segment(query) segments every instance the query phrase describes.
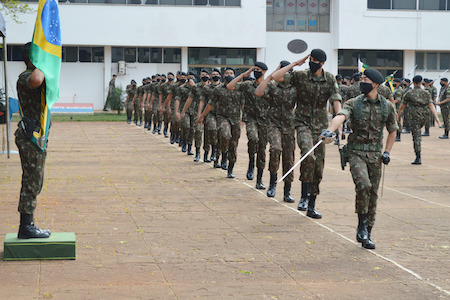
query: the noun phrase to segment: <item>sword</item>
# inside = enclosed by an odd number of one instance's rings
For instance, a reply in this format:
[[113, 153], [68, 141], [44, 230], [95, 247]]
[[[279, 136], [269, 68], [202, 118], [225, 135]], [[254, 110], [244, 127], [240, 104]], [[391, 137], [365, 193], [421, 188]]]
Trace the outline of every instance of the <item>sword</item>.
[[286, 172], [278, 182], [279, 183], [293, 171], [302, 161], [318, 147], [323, 141], [323, 139], [321, 139], [298, 161], [290, 170]]
[[383, 164], [383, 168], [382, 181], [381, 190], [381, 194], [380, 198], [381, 198], [383, 197], [384, 183], [385, 167], [387, 166], [384, 164]]

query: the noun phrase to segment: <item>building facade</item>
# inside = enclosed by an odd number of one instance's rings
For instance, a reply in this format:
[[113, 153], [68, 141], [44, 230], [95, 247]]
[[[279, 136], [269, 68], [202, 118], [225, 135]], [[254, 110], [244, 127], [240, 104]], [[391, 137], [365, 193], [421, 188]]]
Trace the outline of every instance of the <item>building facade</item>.
[[[450, 67], [450, 42], [445, 33], [450, 26], [450, 0], [245, 0], [69, 0], [59, 2], [63, 45], [63, 56], [60, 87], [60, 103], [94, 103], [94, 109], [102, 109], [106, 98], [108, 83], [113, 74], [119, 74], [115, 85], [125, 87], [133, 78], [139, 83], [142, 78], [158, 73], [175, 72], [179, 70], [197, 72], [202, 68], [233, 66], [240, 71], [246, 69], [258, 60], [266, 62], [272, 72], [281, 60], [296, 61], [315, 48], [322, 48], [329, 55], [324, 69], [336, 74], [350, 75], [356, 71], [358, 56], [365, 64], [378, 69], [387, 75], [397, 71], [396, 76], [411, 77], [418, 73], [433, 79]], [[15, 81], [24, 67], [21, 57], [21, 45], [31, 40], [35, 17], [34, 13], [19, 16], [23, 23], [18, 24], [7, 20], [8, 65], [9, 91], [15, 97]], [[37, 8], [37, 1], [29, 1], [30, 7]]]

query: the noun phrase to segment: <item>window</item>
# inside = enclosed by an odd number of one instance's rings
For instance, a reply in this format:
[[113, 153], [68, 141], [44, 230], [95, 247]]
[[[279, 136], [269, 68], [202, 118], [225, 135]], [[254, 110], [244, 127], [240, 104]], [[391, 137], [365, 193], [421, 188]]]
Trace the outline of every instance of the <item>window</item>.
[[[241, 0], [58, 0], [59, 3], [70, 4], [70, 3], [95, 4], [110, 4], [133, 5], [139, 5], [143, 4], [148, 5], [157, 5], [180, 6], [222, 6], [237, 7], [241, 6]], [[38, 0], [18, 0], [24, 2], [38, 2]]]
[[266, 5], [267, 23], [266, 27], [268, 31], [310, 31], [329, 32], [330, 23], [330, 0], [267, 0]]
[[[413, 10], [450, 10], [450, 0], [391, 0], [368, 0], [368, 9], [392, 9]], [[417, 2], [420, 3], [417, 8]]]
[[391, 0], [368, 0], [368, 8], [373, 9], [391, 9]]
[[78, 47], [69, 47], [63, 46], [62, 49], [62, 61], [65, 62], [77, 62], [78, 60]]
[[436, 70], [437, 68], [438, 63], [437, 62], [437, 53], [427, 53], [426, 56], [426, 63], [427, 69], [432, 70]]
[[417, 69], [425, 70], [423, 69], [432, 70], [443, 70], [450, 69], [450, 52], [416, 52], [415, 58], [416, 58]]
[[181, 49], [179, 48], [165, 48], [164, 51], [164, 63], [181, 63]]
[[124, 48], [124, 58], [125, 62], [133, 63], [136, 62], [136, 48], [132, 47], [128, 47]]
[[149, 48], [138, 48], [138, 62], [141, 63], [149, 63], [150, 61], [150, 52]]
[[188, 63], [190, 67], [210, 67], [241, 66], [252, 66], [256, 61], [256, 49], [225, 48], [189, 48], [188, 53]]
[[416, 9], [416, 0], [392, 0], [392, 8], [395, 9]]
[[440, 69], [443, 70], [450, 69], [450, 53], [440, 53]]
[[419, 3], [419, 9], [422, 10], [446, 10], [446, 5], [448, 1], [446, 0], [420, 0]]
[[422, 52], [416, 52], [416, 64], [418, 69], [424, 69], [425, 62], [424, 53]]
[[150, 58], [150, 62], [153, 63], [162, 63], [162, 48], [150, 48], [150, 54], [151, 54]]
[[104, 47], [93, 47], [92, 50], [93, 57], [92, 58], [92, 62], [104, 62]]
[[92, 60], [92, 48], [90, 47], [79, 47], [79, 61], [82, 62], [91, 62]]
[[122, 47], [112, 47], [112, 62], [124, 61], [124, 48]]

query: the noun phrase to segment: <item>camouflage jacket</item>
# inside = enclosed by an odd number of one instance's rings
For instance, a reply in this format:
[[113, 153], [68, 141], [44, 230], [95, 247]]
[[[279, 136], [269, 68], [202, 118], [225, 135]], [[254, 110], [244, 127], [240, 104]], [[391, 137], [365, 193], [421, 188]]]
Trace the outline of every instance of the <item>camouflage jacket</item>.
[[294, 109], [296, 101], [297, 92], [295, 87], [289, 84], [283, 82], [279, 83], [272, 81], [267, 86], [263, 98], [266, 98], [270, 106], [268, 112], [268, 119], [270, 123], [280, 128], [285, 129], [294, 129], [293, 116], [294, 118]]
[[403, 89], [402, 99], [402, 101], [404, 96], [411, 88], [411, 86], [407, 87]]
[[[350, 134], [348, 139], [349, 149], [354, 149], [355, 145], [367, 145], [367, 150], [357, 149], [354, 150], [373, 151], [381, 151], [384, 125], [389, 133], [398, 130], [396, 119], [395, 109], [391, 102], [390, 102], [380, 95], [374, 100], [370, 100], [363, 94], [355, 98], [348, 100], [344, 105], [338, 115], [344, 115], [346, 120], [350, 120], [351, 126], [354, 132]], [[383, 122], [383, 114], [381, 101], [384, 101], [387, 109], [385, 124]], [[358, 113], [354, 105], [360, 100], [362, 100], [362, 105], [359, 118], [357, 115]]]
[[240, 125], [242, 107], [244, 104], [244, 99], [239, 91], [231, 91], [227, 89], [225, 84], [223, 84], [216, 88], [214, 88], [213, 94], [208, 103], [214, 106], [216, 110], [216, 115], [224, 117], [228, 119], [232, 125]]
[[169, 82], [164, 82], [166, 83], [162, 83], [159, 88], [159, 93], [162, 97], [161, 101], [161, 105], [163, 105], [169, 93], [170, 87], [173, 84]]
[[[206, 88], [204, 93], [200, 96], [200, 100], [203, 101], [204, 101], [205, 104], [203, 110], [205, 107], [213, 97], [214, 91], [217, 88], [222, 86], [222, 84], [220, 83], [216, 85], [212, 84], [211, 84]], [[217, 114], [215, 113], [218, 106], [218, 104], [217, 102], [214, 106], [214, 108], [208, 113], [215, 116]]]
[[339, 89], [335, 77], [331, 73], [324, 71], [324, 75], [321, 77], [316, 77], [312, 75], [310, 69], [302, 71], [295, 71], [286, 73], [284, 77], [285, 84], [291, 84], [296, 88], [297, 94], [297, 105], [294, 118], [294, 126], [297, 127], [302, 123], [307, 126], [312, 130], [319, 133], [328, 126], [327, 100], [331, 103], [335, 101], [341, 101], [341, 97], [339, 93]]
[[[443, 101], [448, 98], [450, 98], [450, 87], [441, 87], [439, 101]], [[441, 108], [444, 107], [450, 106], [450, 102], [444, 103], [446, 104], [441, 105]]]
[[115, 80], [113, 79], [111, 79], [109, 83], [109, 87], [108, 92], [111, 93], [112, 93], [115, 88]]
[[128, 96], [127, 102], [131, 102], [133, 100], [135, 93], [136, 95], [137, 89], [138, 88], [131, 86], [133, 85], [128, 85], [126, 89]]
[[415, 87], [409, 90], [404, 96], [402, 102], [404, 104], [408, 107], [409, 111], [407, 112], [414, 122], [414, 119], [418, 118], [422, 119], [423, 118], [428, 118], [430, 111], [428, 106], [432, 102], [431, 98], [431, 94], [427, 91], [419, 87]]
[[348, 88], [347, 95], [348, 99], [351, 99], [356, 97], [362, 94], [362, 92], [360, 90], [360, 82], [352, 84]]
[[395, 105], [395, 106], [398, 111], [402, 98], [403, 93], [403, 89], [400, 85], [395, 89], [394, 93], [393, 98], [394, 96], [394, 101], [398, 101]]
[[182, 110], [189, 96], [190, 90], [188, 83], [184, 83], [186, 84], [183, 84], [178, 88], [177, 93], [175, 97], [175, 102], [177, 99], [180, 103], [179, 104], [179, 112], [181, 113]]
[[392, 97], [392, 93], [391, 88], [383, 84], [381, 85], [379, 85], [377, 90], [380, 95], [381, 95], [388, 100]]
[[241, 82], [237, 84], [235, 90], [240, 92], [244, 99], [244, 106], [242, 118], [243, 122], [249, 121], [250, 119], [259, 121], [258, 123], [266, 124], [266, 120], [269, 104], [267, 98], [263, 97], [258, 99], [255, 94], [255, 91], [258, 85], [254, 80], [250, 81]]
[[171, 100], [170, 105], [172, 112], [174, 111], [175, 99], [178, 93], [179, 89], [181, 85], [181, 82], [177, 81], [178, 82], [173, 83], [167, 88], [168, 92], [168, 96], [169, 95], [171, 94], [172, 96]]
[[195, 86], [191, 88], [189, 95], [192, 99], [192, 102], [190, 106], [187, 110], [186, 112], [187, 114], [197, 116], [199, 103], [200, 103], [200, 99], [204, 98], [203, 94], [204, 95], [209, 86], [209, 84], [205, 84], [205, 86], [202, 82], [198, 82]]
[[339, 93], [342, 99], [341, 103], [343, 104], [343, 103], [349, 99], [348, 96], [348, 91], [349, 87], [343, 84], [339, 84]]
[[430, 93], [432, 101], [434, 102], [437, 96], [437, 90], [435, 86], [431, 85], [424, 89]]
[[35, 121], [37, 125], [39, 124], [41, 113], [41, 89], [44, 88], [45, 84], [42, 84], [41, 86], [34, 88], [29, 84], [29, 79], [31, 75], [33, 70], [27, 69], [26, 71], [22, 72], [19, 76], [16, 87], [19, 101], [23, 116]]

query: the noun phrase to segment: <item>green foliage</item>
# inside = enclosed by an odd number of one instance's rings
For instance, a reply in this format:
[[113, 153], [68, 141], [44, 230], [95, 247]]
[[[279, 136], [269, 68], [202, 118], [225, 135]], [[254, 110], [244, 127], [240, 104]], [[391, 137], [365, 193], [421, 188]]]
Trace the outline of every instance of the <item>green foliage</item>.
[[125, 95], [124, 91], [123, 91], [122, 87], [116, 87], [112, 92], [109, 97], [110, 97], [110, 101], [111, 109], [113, 110], [117, 110], [118, 114], [120, 115], [122, 110], [124, 109]]
[[36, 11], [27, 4], [19, 1], [13, 0], [0, 0], [0, 8], [2, 12], [3, 13], [11, 18], [14, 22], [18, 23], [22, 23], [19, 19], [19, 14], [23, 14], [35, 12]]

